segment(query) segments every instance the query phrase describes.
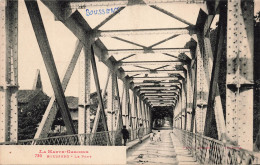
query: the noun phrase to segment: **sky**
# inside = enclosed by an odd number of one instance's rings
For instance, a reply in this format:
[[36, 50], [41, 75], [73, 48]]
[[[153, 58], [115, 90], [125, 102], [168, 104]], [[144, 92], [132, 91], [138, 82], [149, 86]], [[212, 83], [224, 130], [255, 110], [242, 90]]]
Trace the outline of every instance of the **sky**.
[[[18, 78], [20, 89], [31, 89], [33, 85], [34, 80], [37, 68], [40, 70], [43, 84], [43, 89], [46, 94], [50, 96], [54, 94], [51, 85], [35, 36], [24, 1], [19, 1], [18, 18]], [[72, 55], [74, 51], [77, 39], [61, 22], [55, 20], [53, 15], [48, 8], [38, 1], [39, 6], [42, 17], [56, 65], [61, 80]], [[132, 6], [126, 8], [101, 28], [103, 30], [120, 29], [142, 28], [171, 27], [174, 25], [178, 27], [184, 27], [183, 24], [147, 6], [140, 7], [138, 6]], [[175, 5], [176, 6], [166, 5], [157, 5], [169, 11], [174, 11], [174, 14], [178, 15], [192, 23], [196, 22], [196, 17], [190, 17], [197, 14], [199, 8], [198, 6], [190, 5], [184, 10], [181, 6]], [[79, 65], [77, 64], [74, 71], [65, 93], [66, 96], [78, 96], [78, 87]], [[159, 41], [167, 37], [167, 35], [155, 36], [150, 35], [148, 38], [127, 36], [124, 39], [137, 42], [147, 46], [148, 46], [154, 43], [150, 40]], [[99, 23], [109, 15], [99, 15], [85, 16], [85, 10], [78, 10], [84, 17], [93, 29]], [[110, 49], [116, 49], [122, 47], [134, 47], [129, 44], [128, 45], [114, 39], [101, 38], [102, 42]], [[106, 79], [107, 67], [96, 58], [101, 88], [104, 86]], [[186, 37], [181, 36], [175, 40], [171, 40], [157, 47], [167, 47], [173, 45], [180, 47], [186, 43], [190, 38], [186, 36]], [[260, 11], [259, 0], [255, 1], [255, 12]], [[93, 78], [91, 78], [91, 92], [96, 91]], [[122, 82], [119, 81], [120, 94], [122, 90]], [[101, 9], [101, 7], [97, 7], [97, 9]], [[155, 57], [160, 58], [160, 56], [156, 56]], [[83, 51], [81, 53], [82, 56]]]

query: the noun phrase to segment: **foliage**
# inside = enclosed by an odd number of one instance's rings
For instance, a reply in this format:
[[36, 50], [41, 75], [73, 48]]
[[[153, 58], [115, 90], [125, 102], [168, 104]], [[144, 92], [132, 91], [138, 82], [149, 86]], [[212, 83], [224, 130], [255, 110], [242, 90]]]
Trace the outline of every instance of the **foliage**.
[[38, 95], [28, 103], [21, 105], [19, 105], [18, 112], [19, 110], [18, 117], [18, 138], [19, 140], [30, 139], [34, 138], [35, 133], [36, 133], [39, 122], [40, 122], [45, 111], [49, 102], [49, 97], [46, 95], [42, 93], [38, 93]]

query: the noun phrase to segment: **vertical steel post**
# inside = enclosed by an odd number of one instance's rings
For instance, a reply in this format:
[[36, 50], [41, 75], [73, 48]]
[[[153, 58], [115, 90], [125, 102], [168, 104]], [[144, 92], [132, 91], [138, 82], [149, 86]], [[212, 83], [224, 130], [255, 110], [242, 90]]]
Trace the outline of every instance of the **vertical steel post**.
[[90, 92], [91, 72], [91, 62], [90, 57], [91, 49], [91, 45], [89, 44], [88, 43], [86, 47], [85, 45], [83, 49], [85, 53], [80, 55], [79, 64], [80, 69], [79, 70], [79, 91], [78, 110], [78, 132], [79, 134], [90, 133]]
[[197, 67], [196, 66], [197, 70], [197, 94], [196, 99], [197, 97], [196, 103], [197, 101], [196, 114], [196, 124], [198, 133], [202, 133], [203, 135], [205, 122], [206, 115], [208, 92], [208, 88], [206, 80], [205, 71], [204, 71], [205, 69], [203, 65], [203, 43], [200, 38], [200, 34], [198, 34], [195, 36], [192, 37], [197, 41], [196, 55], [197, 63], [196, 61]]
[[114, 113], [115, 96], [115, 81], [116, 75], [113, 71], [111, 74], [109, 83], [108, 87], [108, 91], [107, 108], [107, 119], [108, 129], [109, 131], [113, 131], [114, 130], [113, 125], [114, 127], [114, 123], [115, 121], [113, 120], [114, 116], [115, 111]]
[[133, 91], [133, 94], [134, 108], [136, 120], [136, 127], [134, 128], [138, 128], [139, 126], [139, 118], [138, 109], [137, 100], [138, 102], [137, 98], [136, 91]]
[[130, 115], [128, 114], [132, 113], [129, 111], [131, 111], [130, 106], [129, 89], [129, 83], [126, 79], [124, 83], [124, 87], [125, 93], [124, 92], [125, 96], [125, 108], [123, 112], [124, 122], [125, 120], [124, 125], [126, 125], [127, 128], [129, 128], [129, 124], [131, 123]]
[[[196, 124], [195, 120], [196, 118], [197, 99], [197, 65], [196, 63], [192, 66], [191, 67], [191, 74], [192, 82], [193, 82], [195, 83], [192, 83], [193, 95], [192, 94], [193, 98], [192, 100], [193, 102], [192, 106], [191, 121], [191, 125], [190, 132], [195, 132], [194, 125], [195, 124]], [[194, 62], [196, 61], [195, 59]]]
[[254, 28], [253, 19], [254, 5], [253, 0], [228, 0], [227, 19], [227, 77], [226, 81], [227, 85], [226, 94], [226, 121], [227, 135], [231, 142], [237, 144], [243, 148], [250, 150], [253, 150], [253, 103], [254, 69], [253, 71], [254, 65]]
[[183, 125], [184, 125], [183, 127], [185, 131], [187, 128], [187, 86], [186, 88], [187, 82], [186, 84], [185, 80], [183, 80], [182, 85], [182, 89], [181, 93], [182, 97], [182, 112], [184, 115], [184, 121]]
[[118, 84], [117, 75], [116, 76], [115, 83], [116, 93], [117, 99], [117, 103], [114, 104], [116, 104], [118, 108], [117, 109], [117, 116], [116, 116], [117, 118], [115, 124], [116, 124], [115, 126], [116, 130], [121, 130], [123, 126], [124, 123], [123, 122], [122, 110], [121, 101], [120, 97]]
[[18, 112], [17, 103], [18, 81], [18, 1], [16, 0], [10, 1], [6, 0], [2, 0], [0, 3], [0, 16], [1, 14], [0, 29], [1, 42], [0, 51], [0, 124], [0, 142], [8, 142], [6, 141], [17, 142], [18, 140]]
[[187, 112], [186, 116], [187, 114], [187, 123], [186, 130], [190, 131], [191, 129], [192, 112], [192, 108], [193, 94], [192, 86], [191, 75], [191, 66], [187, 66], [187, 80], [186, 78], [187, 84], [186, 82], [187, 88]]

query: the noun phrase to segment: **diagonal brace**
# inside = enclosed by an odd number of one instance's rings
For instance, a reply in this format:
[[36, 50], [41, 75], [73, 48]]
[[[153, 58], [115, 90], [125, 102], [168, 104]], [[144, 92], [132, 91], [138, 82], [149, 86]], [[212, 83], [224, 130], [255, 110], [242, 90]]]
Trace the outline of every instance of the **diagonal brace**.
[[57, 102], [61, 110], [61, 114], [67, 129], [68, 134], [74, 134], [76, 133], [68, 107], [63, 90], [61, 84], [57, 70], [53, 57], [52, 53], [47, 36], [41, 16], [37, 2], [32, 0], [25, 0], [25, 2], [30, 18], [35, 34], [45, 65], [52, 85]]

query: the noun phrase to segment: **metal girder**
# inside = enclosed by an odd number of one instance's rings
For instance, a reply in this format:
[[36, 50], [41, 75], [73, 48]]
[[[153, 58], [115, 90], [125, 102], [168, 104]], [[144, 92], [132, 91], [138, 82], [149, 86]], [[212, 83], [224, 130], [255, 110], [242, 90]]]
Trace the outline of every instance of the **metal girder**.
[[[58, 110], [55, 105], [55, 98], [54, 94], [51, 98], [51, 99], [43, 116], [40, 124], [34, 137], [34, 139], [43, 138], [47, 137], [48, 135], [48, 133], [52, 125], [58, 111]], [[66, 90], [67, 86], [69, 82], [75, 67], [81, 51], [83, 46], [81, 42], [78, 39], [74, 53], [67, 68], [62, 80], [62, 85], [61, 83], [64, 93]]]
[[160, 100], [162, 101], [158, 100], [148, 100], [149, 103], [176, 103], [176, 101], [174, 100]]
[[188, 21], [183, 19], [172, 13], [166, 10], [155, 5], [153, 5], [149, 6], [169, 16], [181, 22], [190, 26], [193, 26], [193, 24], [189, 22]]
[[110, 70], [110, 71], [115, 72], [117, 73], [117, 77], [123, 81], [125, 81], [125, 76], [126, 76], [124, 72], [120, 72], [118, 69], [118, 67], [114, 65], [114, 63], [110, 60], [108, 58], [108, 60], [104, 58], [104, 47], [103, 49], [99, 47], [103, 46], [99, 44], [103, 43], [100, 41], [101, 42], [96, 42], [92, 44], [96, 55], [100, 61], [104, 63]]
[[179, 36], [179, 34], [175, 35], [177, 34], [173, 35], [160, 41], [149, 46], [148, 48], [152, 48], [166, 42], [167, 41], [168, 41]]
[[142, 94], [157, 93], [155, 92], [160, 93], [166, 93], [177, 92], [177, 90], [140, 90], [139, 93]]
[[114, 122], [115, 105], [114, 107], [115, 101], [115, 86], [116, 88], [115, 84], [116, 74], [112, 72], [111, 73], [111, 74], [108, 86], [107, 99], [107, 109], [106, 109], [108, 128], [109, 131], [114, 131], [114, 127], [115, 121]]
[[[190, 81], [195, 83], [192, 83], [193, 94], [193, 98], [192, 103], [193, 101], [192, 108], [191, 119], [191, 123], [190, 132], [197, 132], [197, 128], [195, 124], [195, 122], [196, 124], [196, 117], [195, 119], [196, 114], [197, 102], [197, 97], [196, 99], [197, 95], [197, 66], [196, 62], [195, 65], [191, 66], [194, 68], [190, 70], [192, 71], [191, 75], [191, 80], [193, 81]], [[194, 125], [195, 125], [195, 129], [194, 130]]]
[[204, 36], [208, 36], [209, 32], [212, 22], [214, 19], [215, 15], [208, 15], [207, 19], [204, 26], [203, 32]]
[[134, 125], [134, 129], [136, 129], [137, 128], [139, 123], [138, 119], [137, 106], [137, 102], [136, 93], [133, 89], [132, 94], [132, 100], [133, 108], [134, 114], [133, 112], [134, 115], [133, 116], [135, 121]]
[[153, 105], [156, 104], [170, 104], [174, 105], [177, 103], [173, 101], [148, 101], [149, 103]]
[[179, 59], [183, 62], [186, 62], [187, 60], [188, 59], [192, 59], [191, 52], [180, 53], [177, 55], [172, 53], [175, 53], [173, 52], [167, 52], [165, 53], [161, 53], [164, 55], [175, 58], [175, 59]]
[[[174, 75], [185, 78], [185, 77], [184, 73], [175, 73], [179, 71], [168, 71], [170, 72], [165, 71], [165, 72], [158, 73], [154, 73], [144, 72], [145, 73], [141, 72], [128, 72], [124, 73], [127, 74], [125, 75], [131, 78], [145, 78], [148, 74], [148, 76], [150, 75], [154, 76], [155, 75], [159, 75], [157, 76], [161, 75], [164, 76], [166, 73], [166, 75], [168, 74], [170, 76]], [[165, 74], [162, 74], [163, 73]]]
[[138, 110], [137, 99], [137, 95], [135, 90], [133, 90], [133, 96], [134, 108], [133, 106], [134, 110], [135, 124], [135, 129], [139, 127], [139, 119], [138, 121], [139, 117]]
[[158, 93], [154, 92], [156, 93], [144, 93], [144, 96], [175, 96], [179, 93], [176, 92], [168, 93]]
[[[64, 18], [64, 7], [63, 9], [64, 3], [68, 3], [67, 2], [54, 0], [53, 1], [45, 0], [41, 0], [45, 6], [46, 6], [49, 8], [56, 18], [57, 18], [75, 35], [85, 46], [86, 40], [86, 39], [90, 39], [90, 37], [86, 37], [86, 32], [88, 32], [92, 30], [92, 29], [90, 26], [84, 19], [78, 11], [75, 11], [73, 14], [72, 10], [70, 10], [66, 11], [66, 15], [68, 16]], [[90, 43], [94, 42], [94, 38], [93, 41]], [[81, 21], [79, 24], [79, 20]]]
[[[191, 3], [197, 4], [201, 4], [205, 3], [204, 0], [197, 0], [193, 1], [189, 0], [159, 0], [161, 1], [154, 0], [150, 0], [148, 1], [144, 0], [143, 2], [139, 1], [135, 1], [135, 3], [129, 3], [129, 1], [127, 0], [121, 0], [117, 1], [113, 0], [107, 0], [91, 1], [77, 0], [72, 1], [74, 2], [70, 2], [70, 8], [73, 9], [85, 9], [86, 7], [103, 6], [107, 7], [110, 6], [120, 6], [137, 5], [142, 5], [148, 4], [146, 5], [164, 4], [170, 4], [174, 3], [181, 4], [188, 4], [186, 3], [193, 4]], [[144, 3], [145, 1], [145, 4]]]
[[18, 142], [18, 111], [17, 95], [19, 86], [18, 85], [18, 1], [15, 0], [11, 1], [2, 0], [0, 3], [0, 13], [1, 17], [0, 26], [1, 46], [0, 47], [0, 124], [0, 142]]
[[193, 97], [193, 93], [192, 84], [193, 86], [192, 79], [191, 66], [187, 66], [187, 74], [186, 78], [187, 76], [186, 82], [187, 88], [186, 86], [187, 90], [187, 115], [186, 113], [187, 117], [187, 129], [185, 130], [190, 131], [191, 129], [192, 113], [192, 111]]
[[144, 110], [144, 116], [145, 124], [145, 128], [148, 128], [148, 121], [147, 118], [148, 120], [147, 111], [147, 106], [145, 102], [143, 102]]
[[175, 99], [178, 97], [176, 96], [158, 96], [154, 95], [156, 96], [144, 96], [145, 100], [146, 98], [150, 99], [154, 98], [163, 99]]
[[175, 105], [169, 104], [155, 104], [151, 106], [156, 107], [157, 106], [162, 107], [170, 107]]
[[155, 71], [151, 70], [125, 70], [123, 71], [127, 74], [131, 73], [132, 74], [145, 73], [149, 73], [153, 74], [158, 73], [162, 73], [177, 74], [183, 74], [184, 72], [185, 71], [177, 70], [153, 70]]
[[179, 80], [179, 78], [175, 77], [135, 77], [131, 78], [132, 81], [137, 80], [143, 80], [141, 81], [148, 80], [154, 80], [165, 81], [169, 80], [167, 81], [172, 80]]
[[158, 87], [154, 86], [156, 87], [140, 87], [137, 89], [142, 90], [156, 90], [154, 91], [159, 90], [166, 90], [177, 89], [177, 87]]
[[164, 28], [160, 29], [139, 29], [121, 30], [114, 30], [96, 31], [94, 32], [96, 37], [112, 37], [125, 36], [142, 35], [149, 35], [166, 34], [178, 35], [189, 34], [193, 32], [191, 31], [195, 31], [191, 28]]
[[187, 130], [187, 83], [183, 80], [181, 92], [182, 98], [181, 96], [182, 100], [182, 111], [184, 114], [184, 130]]
[[25, 1], [25, 2], [31, 21], [40, 50], [51, 82], [57, 102], [61, 110], [61, 114], [68, 132], [68, 134], [75, 134], [76, 132], [73, 125], [72, 120], [64, 94], [58, 74], [55, 64], [50, 46], [47, 37], [42, 20], [38, 5], [36, 1], [28, 0]]
[[144, 48], [142, 49], [148, 48], [140, 44], [127, 40], [117, 37], [112, 37], [112, 38], [126, 43], [140, 47]]
[[[211, 129], [213, 115], [215, 114], [216, 124], [217, 124], [218, 138], [220, 140], [225, 140], [225, 122], [223, 112], [220, 95], [219, 93], [218, 80], [220, 69], [220, 61], [222, 57], [226, 34], [226, 8], [222, 5], [221, 9], [221, 13], [219, 21], [219, 30], [217, 36], [216, 46], [213, 67], [212, 64], [213, 61], [210, 58], [208, 69], [213, 71], [208, 73], [209, 78], [207, 79], [211, 78], [209, 83], [210, 87], [209, 90], [208, 105], [206, 117], [206, 122], [204, 130], [204, 135], [208, 136], [212, 136]], [[211, 47], [209, 38], [205, 37], [204, 39], [206, 54], [208, 50], [209, 57], [210, 56], [212, 56]], [[208, 49], [206, 48], [209, 47]]]
[[219, 13], [219, 8], [220, 0], [211, 1], [209, 0], [207, 1], [206, 2], [208, 10], [208, 12], [211, 16], [211, 14], [215, 14]]
[[155, 53], [179, 53], [177, 54], [184, 53], [190, 53], [190, 50], [189, 49], [179, 48], [152, 48], [150, 49], [122, 49], [112, 50], [108, 50], [107, 53], [110, 57], [111, 56], [115, 54], [138, 54]]
[[253, 0], [242, 1], [240, 0], [228, 0], [227, 21], [227, 74], [226, 81], [227, 85], [226, 92], [226, 123], [227, 135], [230, 141], [248, 150], [253, 150], [253, 107], [254, 68], [254, 16], [254, 4]]
[[140, 64], [144, 65], [153, 65], [151, 66], [158, 65], [163, 65], [161, 66], [166, 65], [172, 66], [179, 65], [185, 65], [185, 63], [179, 60], [174, 60], [176, 61], [133, 61], [119, 62], [115, 64], [119, 67], [128, 66], [137, 65], [135, 64], [140, 65]]
[[171, 98], [170, 99], [162, 98], [149, 98], [146, 100], [151, 101], [161, 101], [159, 100], [168, 101], [175, 101], [175, 99]]
[[133, 84], [134, 88], [136, 86], [143, 86], [158, 85], [166, 86], [173, 85], [180, 85], [180, 83], [168, 82], [162, 82], [154, 83], [150, 83], [146, 82], [148, 83], [142, 82], [138, 82], [140, 83], [136, 82], [134, 83]]
[[137, 110], [138, 118], [137, 119], [139, 120], [139, 124], [143, 124], [142, 117], [142, 110], [141, 103], [141, 99], [137, 94], [136, 98], [137, 96]]
[[124, 95], [125, 96], [124, 99], [125, 105], [124, 103], [124, 108], [122, 113], [124, 117], [124, 125], [128, 128], [130, 123], [132, 129], [132, 120], [131, 116], [132, 116], [131, 112], [130, 101], [130, 96], [129, 92], [130, 86], [129, 82], [126, 80], [127, 81], [123, 82], [124, 90], [125, 90]]
[[[91, 62], [90, 58], [91, 55], [90, 44], [87, 44], [87, 46], [84, 46], [83, 51], [84, 49], [84, 54], [81, 54], [79, 62], [79, 82], [78, 80], [79, 86], [79, 90], [78, 109], [78, 133], [81, 134], [89, 133], [91, 132], [90, 123], [90, 97], [91, 69]], [[81, 145], [84, 145], [85, 142], [81, 142], [84, 143]]]
[[[116, 91], [117, 100], [118, 112], [116, 118], [117, 116], [116, 123], [116, 130], [121, 130], [123, 126], [123, 122], [122, 115], [123, 111], [122, 113], [122, 108], [120, 100], [120, 97], [119, 90], [117, 77], [116, 76], [115, 83], [115, 87], [116, 85], [115, 90], [116, 90], [115, 93]], [[116, 140], [115, 138], [114, 140]]]
[[197, 59], [196, 63], [197, 85], [197, 90], [196, 103], [197, 104], [196, 111], [196, 122], [197, 132], [199, 133], [203, 133], [204, 131], [205, 122], [206, 116], [206, 110], [208, 94], [208, 86], [205, 73], [205, 69], [203, 63], [203, 42], [201, 42], [200, 35], [198, 34], [195, 36], [193, 36], [196, 41], [198, 42], [196, 50], [196, 55]]
[[132, 54], [128, 55], [118, 60], [118, 62], [120, 62], [129, 58], [136, 55], [137, 54]]
[[[101, 107], [102, 105], [100, 104], [101, 102], [99, 104], [97, 109], [95, 118], [92, 130], [91, 134], [92, 132], [93, 136], [95, 132], [96, 134], [96, 129], [97, 131], [99, 120], [102, 112], [103, 113], [105, 118], [105, 113], [104, 113], [105, 111], [102, 111], [101, 113]], [[107, 76], [107, 78], [104, 88], [101, 89], [103, 89], [102, 92], [102, 99], [104, 100], [105, 98], [108, 84], [110, 75], [110, 71], [108, 71]], [[104, 106], [103, 109], [104, 110]], [[91, 139], [92, 141], [92, 138]]]
[[[99, 80], [95, 58], [93, 47], [92, 46], [90, 47], [91, 51], [90, 54], [89, 54], [92, 66], [92, 67], [94, 78], [95, 83], [96, 87], [97, 95], [98, 95], [99, 105], [101, 112], [101, 117], [104, 129], [104, 131], [108, 131], [107, 121], [106, 120], [104, 106], [103, 99], [101, 94], [100, 83], [99, 85]], [[107, 133], [106, 136], [108, 145], [111, 145], [111, 143], [109, 139], [109, 135]], [[109, 75], [108, 77], [110, 77]]]
[[104, 20], [96, 26], [93, 30], [97, 30], [105, 24], [120, 12], [126, 7], [120, 7], [119, 9], [110, 15]]

